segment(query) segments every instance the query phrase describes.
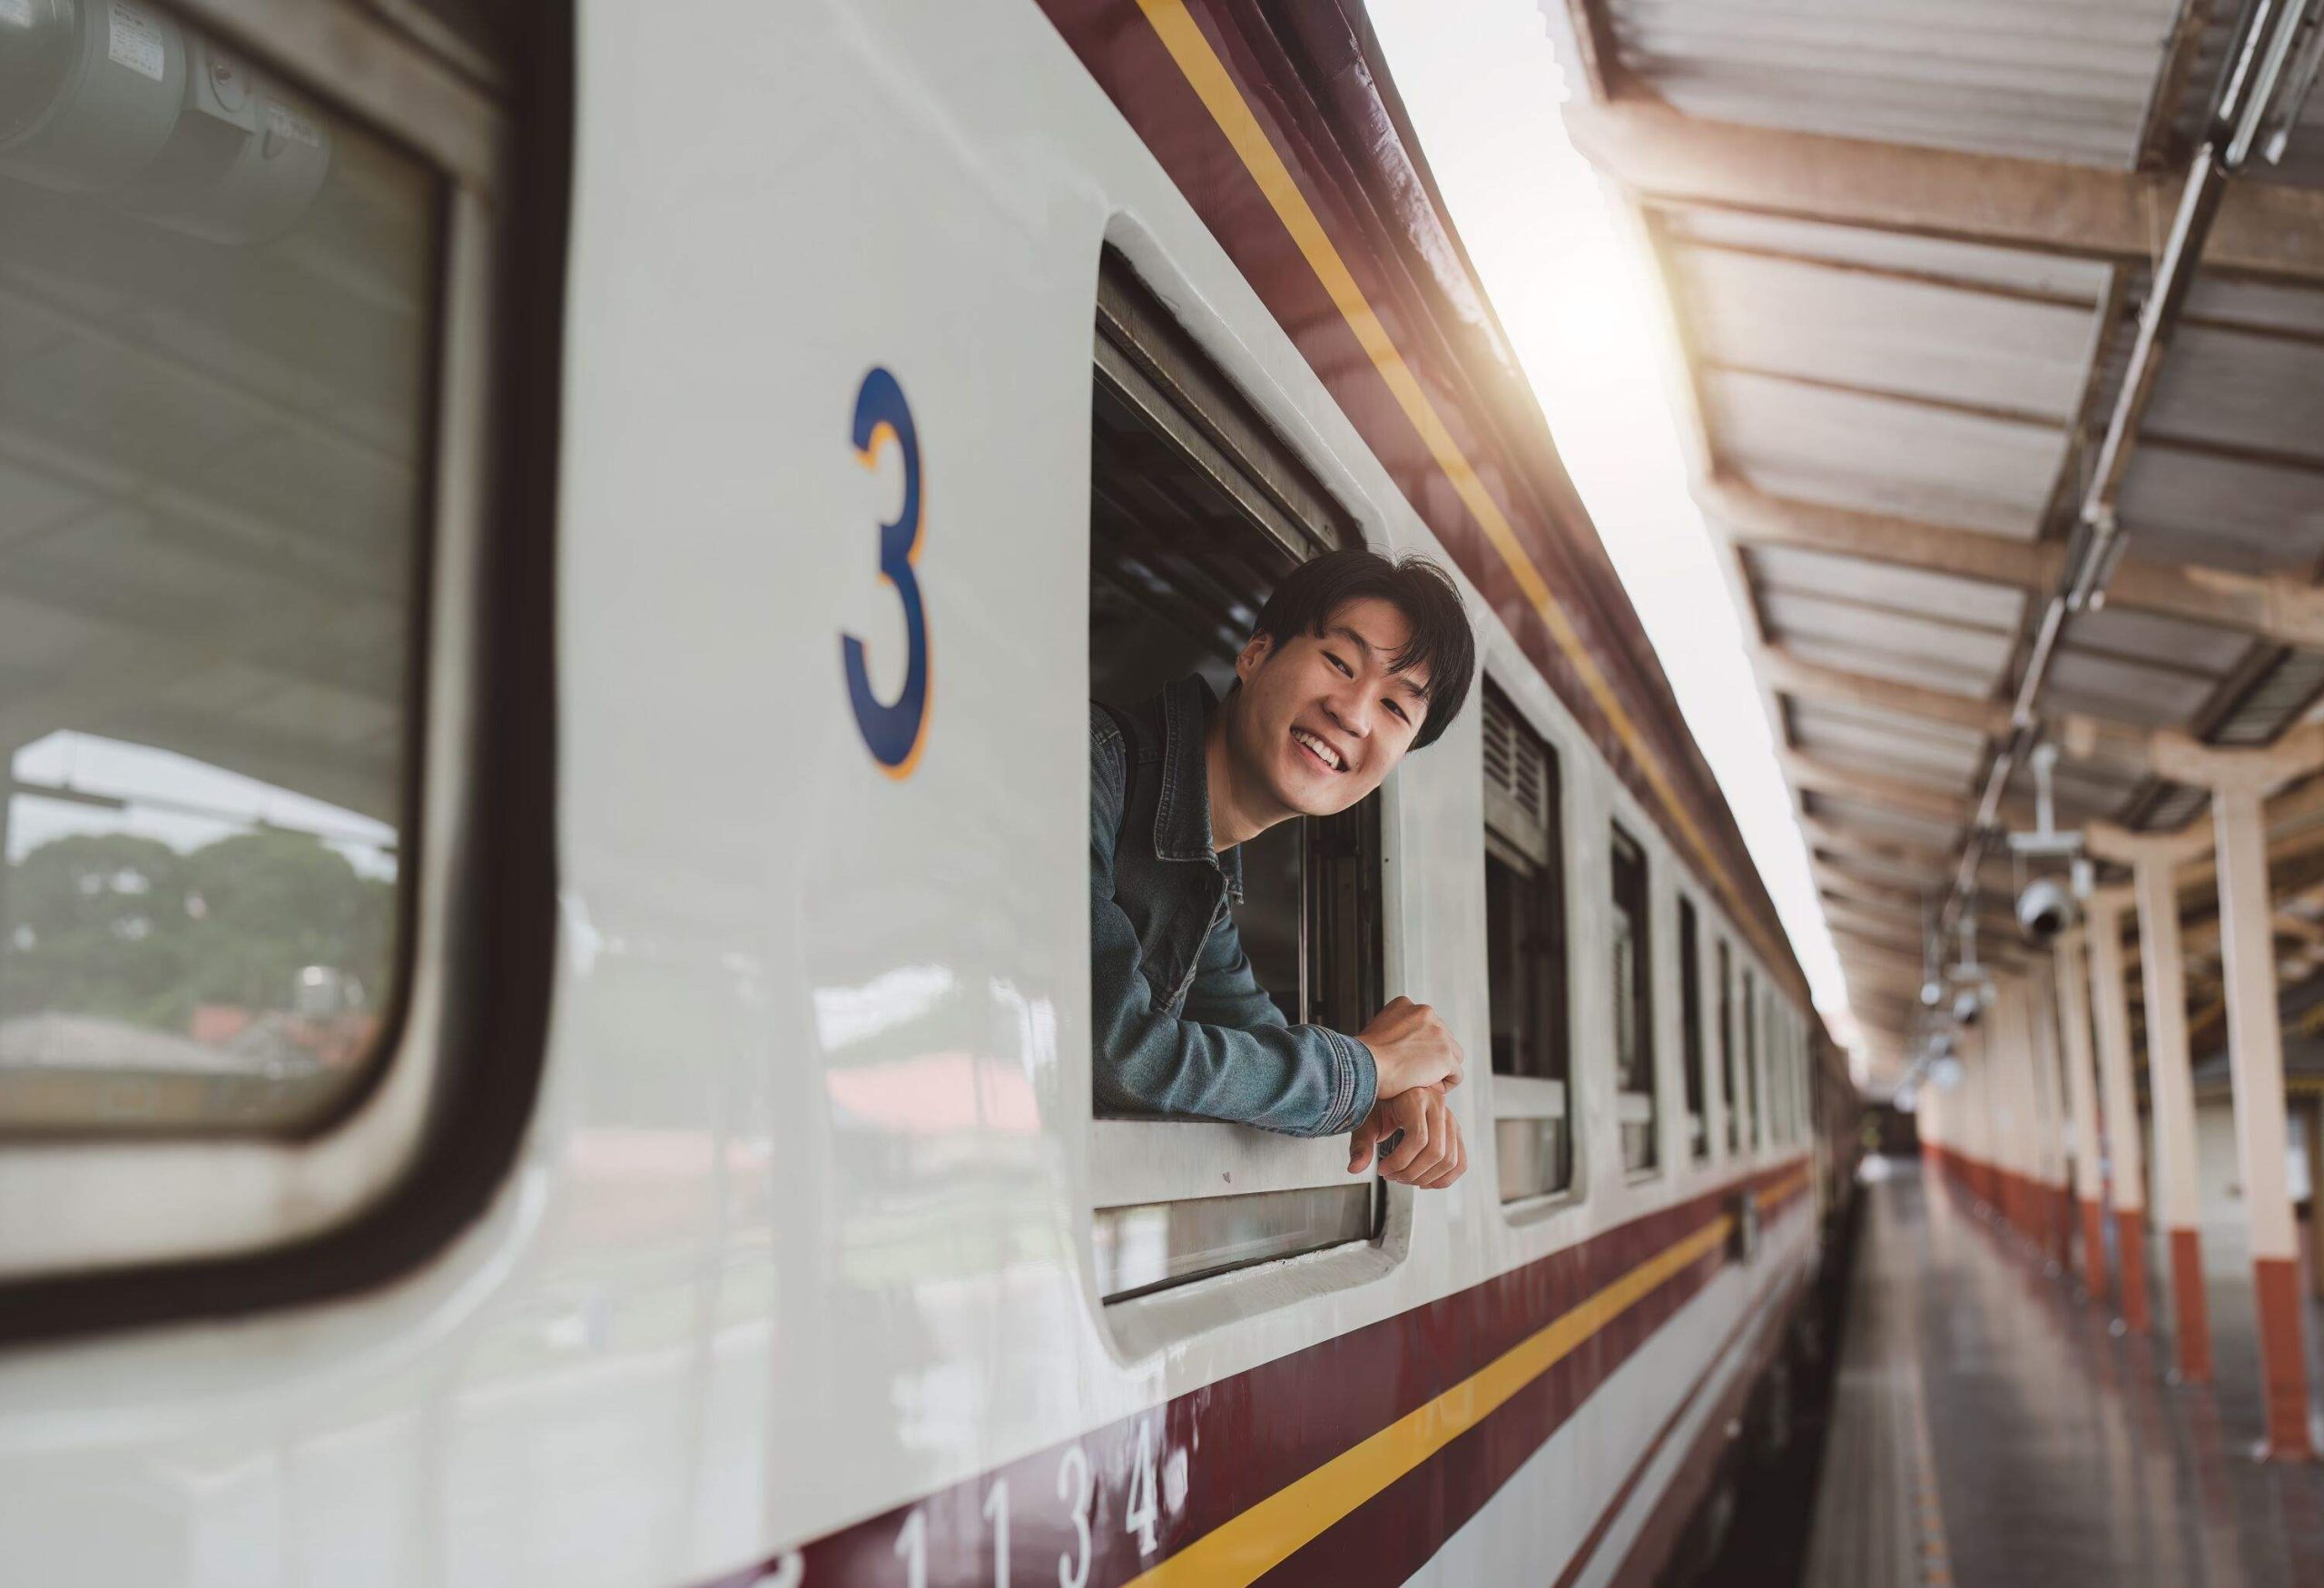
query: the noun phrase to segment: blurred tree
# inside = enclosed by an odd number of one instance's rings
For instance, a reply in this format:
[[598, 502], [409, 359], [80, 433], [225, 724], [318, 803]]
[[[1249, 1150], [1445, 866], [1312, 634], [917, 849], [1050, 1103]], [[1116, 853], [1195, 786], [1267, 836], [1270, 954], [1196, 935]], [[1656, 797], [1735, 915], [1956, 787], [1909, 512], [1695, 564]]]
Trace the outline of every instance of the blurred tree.
[[360, 983], [368, 1007], [378, 1008], [390, 965], [394, 916], [393, 884], [360, 875], [344, 855], [303, 834], [263, 831], [231, 836], [182, 854], [159, 841], [123, 834], [73, 834], [44, 843], [11, 868], [0, 893], [5, 929], [0, 943], [0, 1012], [15, 1015], [49, 1011], [104, 1016], [165, 1031], [184, 1031], [198, 1003], [234, 1004], [254, 1011], [290, 1009], [301, 969], [317, 964], [342, 971]]

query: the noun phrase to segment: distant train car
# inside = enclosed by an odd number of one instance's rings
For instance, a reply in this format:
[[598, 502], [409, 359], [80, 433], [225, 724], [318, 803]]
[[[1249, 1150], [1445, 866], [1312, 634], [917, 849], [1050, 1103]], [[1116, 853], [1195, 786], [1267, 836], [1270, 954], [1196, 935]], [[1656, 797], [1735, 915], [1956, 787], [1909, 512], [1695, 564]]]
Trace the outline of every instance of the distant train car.
[[[1853, 1169], [1854, 1099], [1768, 903], [1448, 224], [1360, 9], [1148, 0], [492, 5], [483, 0], [0, 0], [0, 715], [12, 771], [0, 919], [0, 1581], [159, 1584], [1609, 1583], [1671, 1573], [1779, 1369]], [[1485, 660], [1477, 705], [1354, 813], [1274, 830], [1247, 854], [1244, 940], [1285, 1010], [1351, 1029], [1399, 992], [1435, 1005], [1472, 1057], [1457, 1104], [1473, 1169], [1439, 1193], [1349, 1174], [1343, 1143], [1092, 1112], [1086, 705], [1225, 666], [1274, 580], [1304, 556], [1352, 543], [1429, 553], [1457, 571]]]

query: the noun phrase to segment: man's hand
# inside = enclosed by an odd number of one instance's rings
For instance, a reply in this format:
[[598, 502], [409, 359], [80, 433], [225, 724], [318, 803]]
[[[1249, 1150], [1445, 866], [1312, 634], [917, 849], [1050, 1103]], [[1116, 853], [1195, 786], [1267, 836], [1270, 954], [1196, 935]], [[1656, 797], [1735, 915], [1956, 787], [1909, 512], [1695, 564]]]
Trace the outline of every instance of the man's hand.
[[1402, 1130], [1403, 1141], [1381, 1162], [1381, 1174], [1388, 1179], [1425, 1189], [1440, 1189], [1461, 1178], [1467, 1166], [1465, 1149], [1457, 1122], [1440, 1087], [1424, 1087], [1380, 1101], [1352, 1135], [1350, 1173], [1360, 1173], [1369, 1165], [1378, 1143]]
[[1432, 1008], [1400, 996], [1391, 1001], [1357, 1035], [1374, 1055], [1376, 1070], [1376, 1099], [1383, 1100], [1423, 1088], [1458, 1086], [1464, 1060], [1462, 1050]]

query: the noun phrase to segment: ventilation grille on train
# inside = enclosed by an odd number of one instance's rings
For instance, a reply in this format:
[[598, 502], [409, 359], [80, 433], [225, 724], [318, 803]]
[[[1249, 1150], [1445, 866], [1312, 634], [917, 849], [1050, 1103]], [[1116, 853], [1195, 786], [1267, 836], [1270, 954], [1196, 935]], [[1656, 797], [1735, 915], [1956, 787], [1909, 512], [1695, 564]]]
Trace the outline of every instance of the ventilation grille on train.
[[1496, 831], [1538, 861], [1546, 857], [1546, 837], [1550, 830], [1552, 775], [1546, 746], [1496, 692], [1487, 691], [1483, 705], [1483, 762], [1488, 821]]

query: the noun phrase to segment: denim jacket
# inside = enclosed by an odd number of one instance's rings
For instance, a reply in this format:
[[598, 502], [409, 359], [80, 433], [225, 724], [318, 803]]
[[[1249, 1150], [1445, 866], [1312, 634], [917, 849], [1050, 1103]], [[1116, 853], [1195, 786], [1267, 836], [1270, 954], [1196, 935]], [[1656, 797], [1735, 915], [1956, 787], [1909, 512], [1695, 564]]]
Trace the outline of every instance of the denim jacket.
[[1200, 677], [1189, 676], [1116, 715], [1096, 704], [1090, 709], [1090, 890], [1095, 1100], [1098, 1112], [1224, 1119], [1302, 1136], [1331, 1136], [1350, 1131], [1373, 1108], [1377, 1082], [1374, 1057], [1360, 1040], [1317, 1024], [1290, 1025], [1256, 981], [1240, 943], [1230, 906], [1242, 897], [1240, 852], [1213, 853], [1204, 734], [1216, 698]]

